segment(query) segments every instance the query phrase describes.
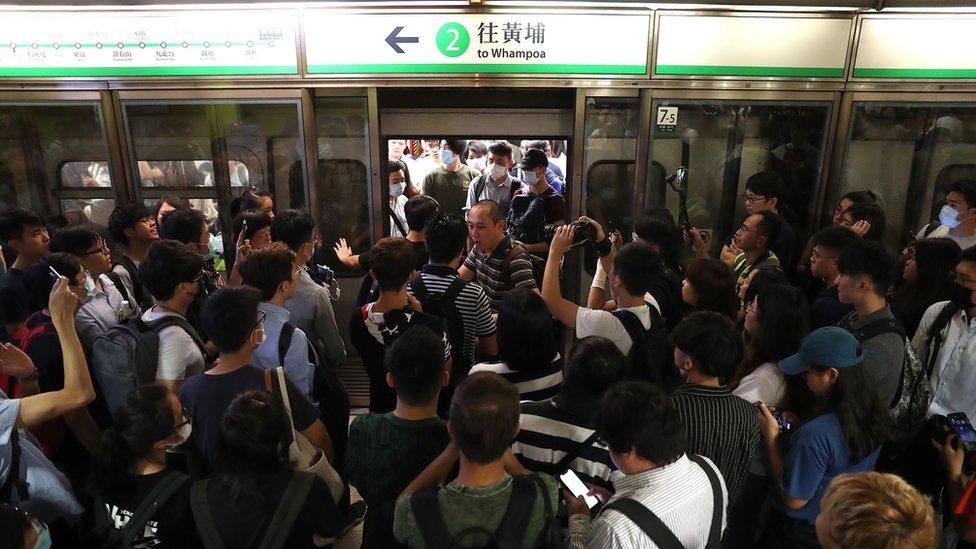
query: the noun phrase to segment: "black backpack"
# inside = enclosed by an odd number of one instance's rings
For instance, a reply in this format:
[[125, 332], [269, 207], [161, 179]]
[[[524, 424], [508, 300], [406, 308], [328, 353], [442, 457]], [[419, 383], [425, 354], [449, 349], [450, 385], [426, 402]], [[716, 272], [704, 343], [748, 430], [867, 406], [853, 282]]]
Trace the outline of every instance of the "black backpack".
[[465, 332], [464, 323], [456, 304], [457, 298], [467, 285], [467, 281], [460, 277], [455, 278], [442, 294], [431, 294], [428, 290], [421, 275], [417, 275], [410, 283], [411, 292], [422, 305], [423, 312], [439, 317], [444, 322], [445, 332], [452, 349], [452, 356], [453, 362], [452, 375], [457, 372], [466, 374], [472, 365], [472, 357], [465, 356]]
[[94, 498], [94, 508], [96, 527], [90, 536], [100, 542], [97, 546], [107, 549], [131, 549], [137, 536], [143, 533], [145, 527], [159, 509], [163, 505], [190, 479], [187, 475], [176, 471], [170, 471], [156, 485], [135, 510], [123, 528], [117, 530], [112, 523], [112, 519], [101, 496], [96, 494]]
[[628, 368], [627, 379], [648, 381], [669, 394], [683, 382], [673, 363], [673, 351], [669, 342], [669, 335], [664, 326], [664, 320], [654, 306], [648, 303], [650, 318], [650, 328], [645, 329], [640, 319], [632, 311], [620, 310], [610, 313], [622, 323], [632, 341], [632, 346], [627, 356]]
[[[541, 494], [544, 503], [545, 517], [541, 538], [535, 546], [550, 549], [564, 546], [558, 524], [555, 518], [545, 482], [536, 474], [512, 476], [512, 493], [501, 521], [494, 532], [478, 526], [466, 528], [452, 537], [444, 519], [437, 496], [437, 490], [431, 487], [417, 491], [410, 496], [410, 504], [416, 524], [427, 547], [442, 549], [461, 547], [469, 548], [473, 547], [507, 549], [516, 549], [522, 546], [537, 496]], [[471, 542], [471, 538], [484, 541], [477, 545]]]
[[543, 242], [543, 234], [546, 223], [546, 201], [562, 196], [557, 193], [547, 193], [543, 195], [518, 195], [512, 199], [507, 217], [507, 233], [512, 239], [529, 243]]

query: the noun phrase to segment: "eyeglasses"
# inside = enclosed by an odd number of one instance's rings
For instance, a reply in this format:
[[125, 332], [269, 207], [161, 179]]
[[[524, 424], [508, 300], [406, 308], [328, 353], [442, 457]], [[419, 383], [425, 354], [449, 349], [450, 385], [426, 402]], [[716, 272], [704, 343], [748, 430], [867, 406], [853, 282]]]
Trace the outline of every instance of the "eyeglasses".
[[253, 331], [257, 330], [259, 327], [263, 329], [263, 324], [266, 318], [267, 314], [264, 310], [258, 310], [258, 319], [252, 330]]
[[756, 201], [766, 200], [767, 197], [746, 192], [742, 196], [742, 197], [746, 203], [752, 203]]
[[834, 256], [824, 255], [820, 253], [815, 249], [814, 249], [811, 254], [811, 259], [831, 259], [836, 260], [838, 256]]
[[110, 251], [109, 247], [103, 242], [99, 247], [93, 250], [86, 251], [77, 257], [86, 257], [97, 253], [101, 253], [105, 255], [109, 255]]
[[951, 270], [949, 274], [950, 278], [961, 284], [976, 283], [976, 279], [973, 278], [967, 275], [958, 273], [956, 270]]

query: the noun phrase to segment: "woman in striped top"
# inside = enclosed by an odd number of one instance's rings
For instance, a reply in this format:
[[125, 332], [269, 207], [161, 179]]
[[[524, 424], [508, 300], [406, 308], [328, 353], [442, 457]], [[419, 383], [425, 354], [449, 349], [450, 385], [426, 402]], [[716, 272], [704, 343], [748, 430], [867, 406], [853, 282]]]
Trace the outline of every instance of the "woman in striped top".
[[471, 372], [490, 371], [500, 374], [515, 385], [522, 400], [538, 401], [554, 397], [558, 394], [563, 378], [563, 359], [559, 354], [551, 315], [542, 298], [532, 290], [517, 288], [505, 294], [499, 304], [497, 323], [497, 335], [500, 363], [480, 363], [472, 367]]

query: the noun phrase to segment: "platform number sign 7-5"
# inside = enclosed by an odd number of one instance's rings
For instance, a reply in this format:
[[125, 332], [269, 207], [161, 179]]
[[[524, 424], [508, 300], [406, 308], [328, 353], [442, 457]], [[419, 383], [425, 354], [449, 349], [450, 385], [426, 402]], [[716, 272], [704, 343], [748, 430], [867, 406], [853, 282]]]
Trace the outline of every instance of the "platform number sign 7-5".
[[658, 107], [657, 114], [656, 124], [658, 131], [665, 132], [673, 132], [677, 124], [678, 114], [678, 107], [663, 107]]

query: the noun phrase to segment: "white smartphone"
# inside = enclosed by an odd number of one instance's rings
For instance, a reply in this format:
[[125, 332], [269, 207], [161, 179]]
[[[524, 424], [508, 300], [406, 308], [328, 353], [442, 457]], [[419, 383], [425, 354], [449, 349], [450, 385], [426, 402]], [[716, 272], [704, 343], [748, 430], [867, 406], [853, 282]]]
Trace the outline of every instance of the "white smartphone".
[[598, 504], [598, 499], [594, 496], [586, 494], [590, 491], [580, 479], [573, 470], [568, 470], [559, 476], [560, 482], [574, 495], [578, 497], [583, 497], [590, 510]]

